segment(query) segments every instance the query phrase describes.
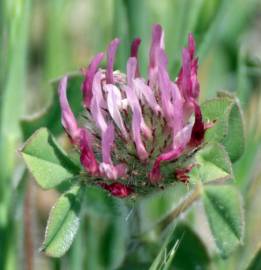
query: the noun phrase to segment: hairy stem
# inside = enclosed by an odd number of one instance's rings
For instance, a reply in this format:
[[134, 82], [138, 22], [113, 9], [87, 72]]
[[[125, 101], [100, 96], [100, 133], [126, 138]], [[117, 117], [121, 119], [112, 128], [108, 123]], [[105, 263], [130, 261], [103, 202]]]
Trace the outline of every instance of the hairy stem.
[[158, 227], [162, 230], [163, 230], [168, 227], [168, 225], [172, 223], [181, 213], [185, 212], [188, 208], [192, 206], [193, 203], [197, 201], [201, 197], [202, 191], [202, 187], [201, 183], [198, 183], [193, 191], [180, 203], [178, 207], [177, 207], [162, 220], [158, 225]]

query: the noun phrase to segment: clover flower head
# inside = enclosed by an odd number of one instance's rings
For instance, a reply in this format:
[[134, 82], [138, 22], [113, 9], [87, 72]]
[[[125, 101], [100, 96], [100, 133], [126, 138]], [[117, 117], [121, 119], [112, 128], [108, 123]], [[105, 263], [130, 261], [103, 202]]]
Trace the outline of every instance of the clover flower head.
[[[114, 62], [120, 41], [117, 37], [109, 44], [106, 55], [107, 61], [107, 66], [105, 70], [98, 68], [105, 57], [104, 53], [98, 53], [92, 60], [88, 67], [84, 72], [84, 81], [82, 85], [83, 104], [87, 125], [79, 125], [69, 105], [66, 95], [67, 77], [61, 79], [59, 87], [59, 93], [63, 127], [73, 143], [80, 152], [80, 161], [87, 174], [97, 181], [98, 185], [107, 190], [113, 195], [124, 198], [134, 192], [137, 187], [147, 185], [155, 185], [164, 182], [166, 172], [162, 173], [162, 168], [166, 165], [175, 163], [183, 156], [197, 147], [203, 142], [206, 127], [202, 120], [201, 110], [198, 101], [200, 87], [197, 76], [198, 60], [195, 56], [195, 42], [191, 33], [188, 38], [188, 46], [182, 50], [182, 66], [176, 80], [171, 80], [167, 69], [168, 61], [164, 48], [164, 34], [160, 25], [153, 25], [147, 78], [142, 77], [139, 69], [138, 52], [141, 41], [138, 37], [131, 44], [130, 55], [126, 67], [126, 74], [114, 70]], [[167, 171], [173, 179], [176, 173]]]

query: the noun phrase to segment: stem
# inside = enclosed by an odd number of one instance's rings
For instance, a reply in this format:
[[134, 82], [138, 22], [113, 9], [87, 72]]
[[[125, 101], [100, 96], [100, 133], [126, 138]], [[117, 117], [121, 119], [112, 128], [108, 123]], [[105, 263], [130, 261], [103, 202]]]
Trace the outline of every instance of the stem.
[[198, 183], [195, 188], [180, 204], [177, 208], [176, 208], [159, 223], [158, 226], [161, 230], [163, 230], [168, 227], [168, 225], [172, 223], [173, 220], [177, 218], [180, 214], [184, 212], [195, 202], [201, 197], [202, 191], [202, 185], [199, 183]]

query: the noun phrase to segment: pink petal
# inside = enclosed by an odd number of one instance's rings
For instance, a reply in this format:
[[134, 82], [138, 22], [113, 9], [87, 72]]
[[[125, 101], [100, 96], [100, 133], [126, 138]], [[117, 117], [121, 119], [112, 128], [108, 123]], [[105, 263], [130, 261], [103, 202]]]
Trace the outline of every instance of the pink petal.
[[190, 145], [196, 146], [202, 143], [205, 133], [206, 130], [203, 122], [201, 110], [199, 105], [195, 102], [194, 101], [194, 105], [195, 121], [192, 130], [191, 138], [190, 141]]
[[168, 75], [166, 71], [162, 69], [160, 69], [158, 75], [159, 73], [159, 85], [161, 97], [161, 105], [164, 115], [167, 119], [168, 121], [172, 122], [173, 120], [173, 107], [171, 101], [171, 86], [170, 81]]
[[191, 64], [190, 55], [188, 49], [184, 48], [182, 54], [182, 75], [180, 89], [182, 90], [184, 98], [187, 100], [191, 95], [191, 90], [192, 86], [191, 79]]
[[120, 108], [122, 104], [122, 99], [121, 94], [119, 90], [116, 86], [111, 84], [108, 84], [104, 86], [105, 91], [109, 92], [108, 93], [107, 98], [107, 106], [110, 114], [115, 123], [118, 127], [122, 133], [125, 139], [129, 138], [128, 137], [128, 133], [126, 129], [120, 112]]
[[[188, 120], [192, 113], [194, 108], [193, 104], [193, 100], [198, 97], [199, 89], [199, 85], [196, 77], [196, 66], [193, 67], [190, 57], [190, 55], [189, 51], [187, 48], [183, 49], [183, 55], [182, 59], [183, 59], [182, 67], [179, 74], [177, 81], [177, 84], [180, 90], [185, 101], [183, 110], [184, 112], [184, 119]], [[192, 88], [194, 87], [195, 89]]]
[[179, 74], [177, 81], [178, 86], [179, 86], [186, 101], [188, 101], [188, 99], [192, 97], [192, 98], [197, 99], [199, 95], [199, 83], [197, 78], [198, 60], [194, 55], [195, 53], [195, 41], [191, 33], [188, 38], [188, 48], [184, 48], [183, 50], [182, 57], [182, 67]]
[[180, 157], [181, 153], [182, 154], [190, 140], [191, 136], [192, 126], [192, 124], [190, 124], [186, 126], [181, 130], [180, 130], [174, 138], [173, 143], [173, 147], [171, 150], [159, 155], [156, 159], [153, 166], [151, 171], [149, 174], [149, 178], [152, 183], [158, 182], [161, 178], [160, 169], [161, 162], [172, 161]]
[[141, 110], [137, 97], [135, 93], [130, 87], [126, 86], [122, 88], [125, 92], [127, 96], [128, 102], [131, 108], [133, 113], [132, 116], [132, 131], [133, 139], [135, 143], [137, 152], [140, 159], [144, 160], [148, 157], [148, 153], [147, 153], [143, 143], [142, 140], [141, 136], [142, 116]]
[[138, 50], [141, 43], [141, 39], [139, 38], [135, 38], [132, 43], [131, 46], [131, 54], [130, 52], [131, 57], [133, 57], [137, 58], [138, 56]]
[[115, 166], [113, 164], [111, 157], [111, 152], [115, 136], [114, 131], [114, 126], [111, 124], [109, 124], [106, 130], [102, 135], [102, 156], [103, 162], [101, 163], [100, 164], [99, 168], [101, 175], [107, 177], [108, 179], [112, 179], [115, 180], [120, 177], [126, 176], [126, 173], [127, 169], [125, 164], [119, 164]]
[[123, 89], [126, 93], [127, 99], [129, 104], [131, 108], [133, 113], [135, 109], [139, 115], [140, 121], [140, 127], [142, 132], [146, 138], [152, 138], [152, 133], [150, 129], [146, 124], [143, 117], [139, 101], [135, 91], [129, 87], [128, 86], [124, 86]]
[[90, 135], [87, 130], [83, 129], [81, 129], [80, 149], [81, 153], [80, 159], [81, 163], [87, 172], [88, 172], [93, 175], [97, 175], [99, 172], [99, 167], [94, 154], [93, 150], [91, 146], [91, 140]]
[[160, 52], [162, 60], [159, 67], [158, 74], [158, 78], [162, 107], [163, 112], [166, 119], [170, 127], [173, 127], [175, 119], [174, 118], [174, 108], [172, 102], [171, 94], [173, 86], [168, 74], [165, 64], [165, 54], [163, 50], [160, 51]]
[[135, 57], [131, 57], [128, 59], [127, 66], [127, 84], [131, 87], [132, 87], [134, 78], [135, 78], [136, 71], [137, 65], [137, 59]]
[[198, 60], [199, 59], [195, 58], [195, 49], [196, 47], [194, 38], [192, 34], [193, 33], [190, 33], [188, 39], [188, 47], [190, 55], [191, 61], [191, 75], [192, 91], [192, 95], [195, 99], [198, 98], [199, 94], [199, 83], [197, 78]]
[[138, 78], [137, 77], [134, 81], [134, 88], [136, 91], [136, 93], [141, 93], [142, 97], [143, 96], [150, 107], [156, 114], [161, 113], [162, 113], [161, 109], [157, 102], [154, 94], [152, 90], [142, 79]]
[[103, 163], [100, 163], [99, 169], [102, 176], [112, 180], [115, 180], [122, 177], [126, 177], [127, 168], [125, 164], [119, 164], [115, 166], [112, 164], [110, 164], [102, 162]]
[[126, 177], [127, 169], [127, 168], [126, 164], [120, 163], [121, 164], [117, 164], [115, 167], [115, 170], [116, 168], [118, 178], [122, 177]]
[[62, 118], [62, 124], [66, 132], [70, 137], [72, 139], [73, 143], [77, 144], [79, 140], [80, 130], [78, 127], [78, 125], [73, 113], [68, 102], [66, 94], [68, 77], [66, 76], [60, 80], [59, 87], [59, 91], [58, 89]]
[[115, 136], [114, 131], [114, 126], [110, 123], [105, 131], [102, 135], [102, 158], [104, 163], [107, 163], [112, 164], [111, 155], [111, 151], [113, 144]]
[[114, 65], [116, 52], [118, 47], [120, 43], [120, 40], [117, 38], [110, 43], [107, 52], [107, 64], [106, 77], [106, 81], [108, 84], [112, 84], [114, 83], [113, 74], [113, 67]]
[[188, 40], [188, 47], [191, 59], [192, 59], [194, 58], [195, 50], [196, 47], [194, 38], [192, 33], [189, 33]]
[[152, 183], [155, 183], [161, 180], [160, 168], [161, 162], [166, 161], [171, 161], [176, 159], [181, 155], [184, 150], [184, 148], [180, 147], [178, 148], [177, 148], [162, 154], [158, 156], [154, 164], [150, 173], [149, 174], [149, 178]]
[[137, 61], [136, 58], [130, 57], [128, 60], [127, 65], [127, 69], [126, 67], [127, 73], [127, 85], [135, 91], [136, 97], [142, 101], [142, 94], [137, 88], [133, 87], [133, 82], [135, 78], [135, 74], [137, 65]]
[[95, 122], [97, 127], [103, 132], [107, 129], [107, 124], [104, 115], [104, 110], [102, 109], [106, 108], [106, 104], [104, 99], [101, 85], [102, 75], [100, 71], [98, 71], [95, 75], [94, 77], [92, 89], [93, 96], [91, 102], [90, 107], [91, 115]]
[[102, 87], [102, 81], [103, 77], [101, 71], [98, 71], [95, 75], [93, 81], [92, 93], [93, 97], [92, 98], [97, 100], [99, 106], [105, 109], [106, 107], [106, 103], [104, 99]]
[[164, 50], [165, 49], [159, 48], [158, 51], [158, 56], [157, 54], [158, 60], [158, 64], [160, 67], [165, 69], [167, 73], [168, 60], [167, 56]]
[[135, 77], [139, 77], [140, 75], [138, 60], [138, 51], [141, 41], [141, 39], [140, 38], [136, 38], [136, 40], [135, 38], [133, 42], [132, 42], [130, 55], [131, 57], [135, 57], [137, 60], [137, 65], [135, 75]]
[[172, 148], [174, 149], [181, 148], [179, 147], [185, 148], [190, 141], [192, 132], [193, 124], [191, 123], [184, 127], [179, 131], [177, 133], [173, 139], [173, 144]]
[[118, 182], [115, 182], [111, 184], [104, 183], [100, 183], [100, 186], [104, 189], [110, 192], [113, 196], [121, 198], [124, 198], [129, 196], [134, 192], [132, 188], [128, 186]]
[[176, 180], [177, 180], [186, 184], [189, 183], [190, 176], [188, 175], [191, 171], [193, 168], [197, 166], [198, 165], [194, 163], [189, 165], [188, 165], [184, 168], [177, 168], [175, 171], [175, 176]]
[[93, 79], [96, 72], [104, 56], [104, 54], [102, 53], [98, 53], [92, 60], [88, 67], [86, 72], [84, 81], [82, 87], [83, 96], [84, 104], [85, 108], [89, 108], [92, 96], [92, 89]]
[[164, 34], [160, 25], [154, 25], [152, 29], [152, 38], [150, 50], [149, 55], [149, 68], [148, 73], [149, 85], [153, 88], [155, 84], [157, 79], [158, 61], [158, 53], [159, 49], [163, 49], [164, 47]]
[[183, 113], [184, 100], [177, 85], [175, 83], [171, 82], [171, 92], [173, 107], [174, 120], [173, 123], [173, 133], [174, 135], [178, 133], [177, 132], [181, 130], [184, 124], [184, 111]]
[[159, 48], [163, 48], [164, 47], [163, 40], [163, 31], [160, 25], [157, 24], [153, 26], [152, 33], [152, 37], [151, 46], [149, 54], [149, 67], [153, 69], [157, 64], [157, 52]]
[[191, 70], [191, 75], [192, 91], [192, 97], [195, 99], [197, 99], [199, 95], [200, 89], [199, 82], [197, 77], [198, 61], [197, 59], [194, 59], [192, 63]]
[[142, 141], [141, 136], [141, 115], [139, 111], [138, 111], [136, 107], [134, 107], [132, 122], [132, 132], [134, 141], [136, 146], [138, 157], [142, 160], [144, 160], [148, 158], [148, 154]]
[[101, 131], [102, 133], [106, 130], [107, 126], [107, 124], [104, 117], [102, 109], [100, 106], [99, 102], [96, 98], [92, 98], [90, 109], [92, 117], [96, 125]]

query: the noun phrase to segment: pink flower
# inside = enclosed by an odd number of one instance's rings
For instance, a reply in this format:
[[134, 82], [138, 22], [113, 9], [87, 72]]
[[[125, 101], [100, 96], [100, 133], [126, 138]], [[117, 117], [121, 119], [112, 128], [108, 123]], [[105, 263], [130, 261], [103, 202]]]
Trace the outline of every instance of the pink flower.
[[68, 77], [66, 76], [61, 79], [61, 80], [59, 84], [59, 94], [60, 102], [62, 117], [62, 124], [65, 130], [69, 136], [73, 143], [79, 145], [80, 139], [80, 129], [78, 128], [78, 124], [70, 107], [67, 98], [66, 93]]
[[[140, 73], [138, 59], [138, 49], [141, 43], [139, 38], [135, 39], [131, 45], [130, 54], [126, 67], [127, 75], [114, 70], [114, 64], [120, 40], [116, 38], [109, 45], [107, 52], [107, 70], [99, 69], [104, 53], [99, 53], [93, 58], [85, 73], [85, 77], [82, 88], [84, 109], [88, 110], [91, 123], [83, 127], [79, 127], [66, 98], [66, 91], [67, 77], [63, 78], [60, 83], [59, 92], [62, 115], [62, 123], [66, 132], [74, 145], [78, 148], [81, 154], [81, 163], [88, 174], [97, 180], [98, 185], [111, 192], [113, 196], [125, 197], [134, 192], [132, 187], [137, 186], [141, 183], [151, 185], [164, 180], [167, 174], [160, 171], [163, 164], [174, 162], [187, 153], [200, 145], [204, 139], [205, 129], [198, 100], [199, 92], [199, 83], [197, 77], [198, 60], [195, 56], [195, 42], [191, 33], [188, 37], [188, 47], [182, 50], [182, 66], [176, 81], [172, 81], [167, 70], [168, 62], [164, 47], [164, 33], [160, 25], [153, 25], [152, 38], [149, 54], [148, 78], [142, 78]], [[181, 175], [178, 171], [175, 175]]]

